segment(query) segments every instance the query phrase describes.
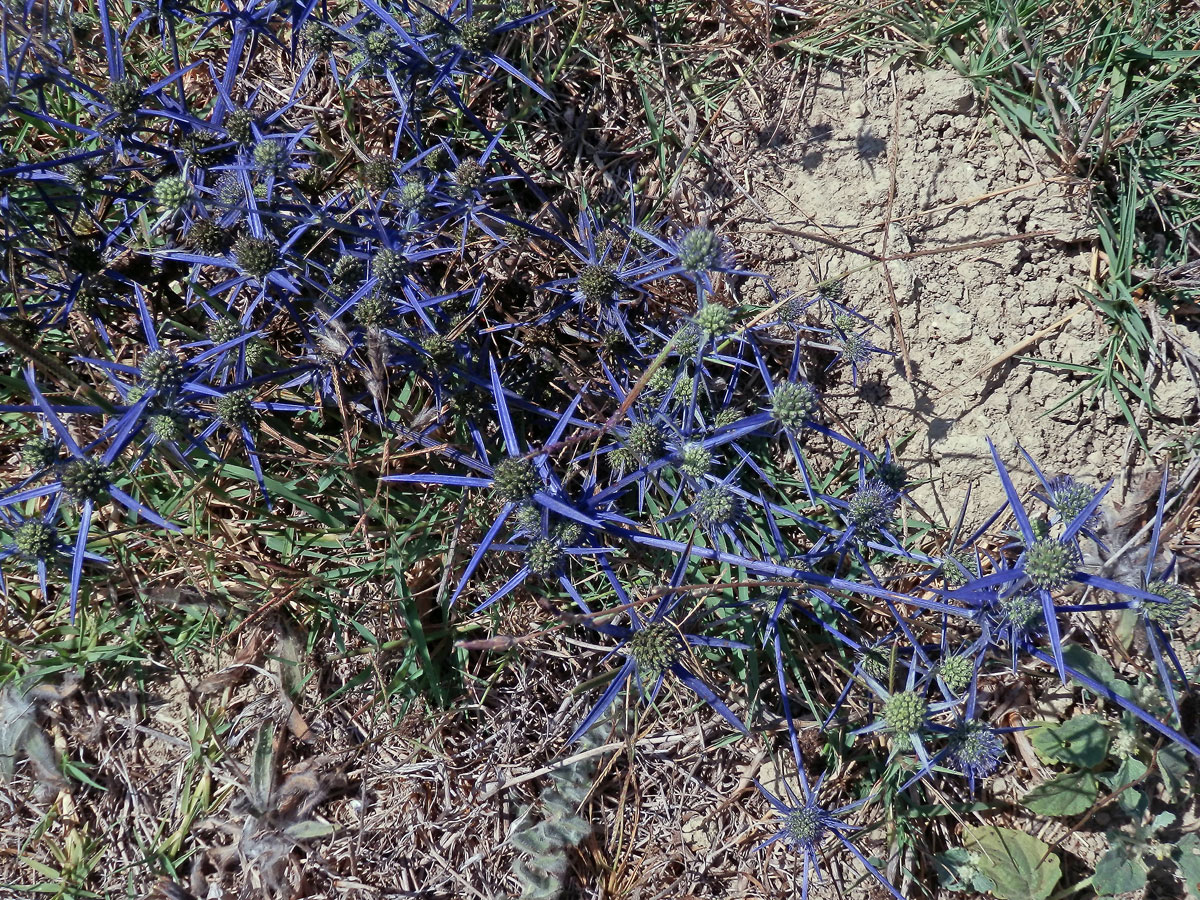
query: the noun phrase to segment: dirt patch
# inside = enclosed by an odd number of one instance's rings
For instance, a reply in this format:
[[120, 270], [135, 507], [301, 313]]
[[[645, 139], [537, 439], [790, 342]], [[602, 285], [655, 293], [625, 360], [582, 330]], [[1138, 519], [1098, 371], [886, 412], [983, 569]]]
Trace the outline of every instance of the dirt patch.
[[[1080, 376], [1014, 359], [996, 359], [1016, 346], [1021, 355], [1077, 364], [1089, 364], [1109, 334], [1100, 314], [1083, 294], [1098, 262], [1083, 189], [1061, 178], [1045, 150], [1016, 140], [989, 115], [967, 81], [951, 73], [870, 64], [859, 71], [815, 73], [778, 97], [745, 94], [724, 139], [742, 195], [735, 238], [747, 262], [770, 275], [777, 291], [811, 291], [816, 282], [846, 273], [847, 301], [881, 326], [874, 342], [896, 355], [869, 363], [855, 387], [848, 371], [825, 392], [829, 408], [874, 448], [912, 436], [900, 457], [917, 479], [929, 479], [913, 496], [924, 508], [953, 520], [970, 486], [995, 478], [985, 442], [989, 435], [1013, 468], [1018, 489], [1033, 485], [1032, 471], [1018, 461], [1015, 444], [1023, 446], [1050, 475], [1066, 473], [1100, 484], [1120, 468], [1130, 432], [1115, 404], [1087, 410], [1084, 396], [1059, 405], [1081, 384]], [[971, 519], [996, 505], [997, 485], [987, 484], [971, 498]], [[907, 365], [892, 308], [897, 309], [907, 347]], [[766, 290], [751, 288], [748, 299], [766, 302]], [[886, 267], [866, 254], [891, 258]]]

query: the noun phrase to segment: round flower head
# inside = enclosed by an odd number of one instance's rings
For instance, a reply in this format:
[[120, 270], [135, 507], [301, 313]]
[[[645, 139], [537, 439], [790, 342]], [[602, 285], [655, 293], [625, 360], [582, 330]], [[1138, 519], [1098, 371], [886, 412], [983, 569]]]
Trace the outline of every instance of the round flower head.
[[704, 340], [704, 334], [695, 322], [687, 322], [676, 331], [674, 350], [680, 357], [689, 358], [695, 356]]
[[185, 242], [188, 247], [207, 255], [213, 255], [227, 251], [230, 245], [230, 236], [228, 230], [222, 227], [215, 221], [211, 219], [200, 219], [195, 221], [185, 236]]
[[693, 505], [693, 512], [698, 523], [707, 530], [733, 524], [740, 519], [744, 511], [744, 500], [727, 485], [719, 484], [706, 488], [699, 492]]
[[247, 146], [254, 142], [253, 126], [256, 119], [250, 110], [242, 108], [231, 111], [224, 119], [224, 127], [230, 139], [239, 144]]
[[872, 350], [869, 342], [865, 336], [855, 331], [846, 335], [841, 342], [840, 354], [843, 359], [856, 366], [866, 361], [871, 356]]
[[471, 53], [477, 53], [485, 49], [490, 37], [491, 29], [486, 22], [479, 18], [474, 18], [461, 24], [458, 39], [459, 46]]
[[891, 673], [891, 664], [886, 648], [868, 647], [859, 652], [858, 660], [863, 672], [882, 684], [886, 684], [890, 681]]
[[583, 298], [592, 303], [599, 303], [611, 299], [620, 284], [614, 274], [614, 266], [606, 265], [589, 265], [584, 268], [578, 277], [578, 291]]
[[784, 828], [786, 841], [795, 848], [807, 852], [814, 851], [826, 833], [825, 812], [814, 803], [809, 803], [804, 806], [792, 809], [785, 815]]
[[515, 510], [511, 519], [515, 533], [519, 535], [537, 535], [541, 530], [542, 516], [541, 511], [536, 505], [526, 504], [520, 506]]
[[384, 28], [378, 28], [369, 32], [364, 39], [363, 52], [367, 61], [376, 66], [383, 66], [391, 57], [394, 50], [394, 40], [392, 34]]
[[896, 497], [895, 492], [880, 480], [872, 479], [852, 497], [848, 504], [847, 513], [850, 522], [859, 530], [869, 535], [878, 533], [889, 526], [894, 520]]
[[105, 99], [114, 112], [125, 115], [135, 113], [140, 106], [142, 95], [142, 88], [137, 78], [129, 76], [111, 82], [105, 94]]
[[835, 328], [844, 333], [850, 333], [858, 324], [858, 320], [853, 316], [847, 313], [842, 312], [834, 316], [833, 321]]
[[301, 40], [305, 47], [314, 53], [329, 53], [335, 45], [336, 33], [322, 22], [315, 20], [310, 20], [301, 31]]
[[680, 650], [680, 638], [675, 628], [668, 622], [661, 621], [648, 623], [633, 633], [628, 644], [628, 653], [633, 659], [639, 671], [639, 676], [655, 680], [665, 672], [678, 658]]
[[266, 237], [258, 238], [248, 234], [243, 234], [235, 241], [233, 252], [238, 265], [249, 275], [261, 281], [277, 267], [280, 258], [278, 245], [271, 239]]
[[283, 141], [267, 138], [263, 138], [256, 143], [253, 150], [253, 158], [255, 166], [261, 171], [268, 174], [278, 175], [286, 171], [289, 164], [289, 156], [287, 148]]
[[389, 289], [401, 286], [404, 282], [408, 272], [408, 262], [400, 252], [384, 248], [377, 251], [372, 260], [372, 268], [380, 286]]
[[559, 541], [551, 538], [541, 538], [530, 542], [525, 551], [525, 561], [531, 573], [538, 577], [548, 577], [553, 575], [561, 568], [566, 556]]
[[562, 545], [567, 546], [576, 544], [583, 537], [583, 527], [578, 522], [570, 521], [565, 521], [559, 523], [554, 529], [554, 536]]
[[394, 180], [396, 169], [396, 162], [388, 156], [377, 156], [364, 163], [362, 169], [362, 179], [367, 188], [377, 193], [382, 193], [394, 186]]
[[803, 296], [796, 296], [787, 299], [781, 304], [777, 312], [778, 321], [786, 326], [798, 327], [804, 324], [810, 303]]
[[1018, 630], [1025, 630], [1031, 628], [1043, 615], [1042, 603], [1037, 596], [1031, 593], [1022, 592], [1002, 600], [999, 605], [999, 612], [1002, 622]]
[[889, 730], [897, 734], [910, 734], [918, 731], [924, 723], [927, 715], [928, 703], [920, 694], [909, 690], [895, 694], [886, 701], [883, 710], [883, 718]]
[[1024, 571], [1031, 584], [1037, 589], [1054, 590], [1060, 588], [1070, 581], [1080, 562], [1079, 550], [1073, 545], [1051, 538], [1043, 538], [1035, 541], [1025, 553]]
[[509, 503], [520, 503], [530, 501], [536, 492], [543, 488], [543, 483], [534, 465], [529, 459], [511, 458], [500, 461], [493, 469], [493, 491], [500, 500]]
[[266, 341], [259, 339], [251, 339], [245, 343], [245, 360], [248, 366], [254, 367], [259, 365], [266, 361], [270, 354], [270, 346]]
[[705, 304], [697, 313], [695, 321], [700, 330], [707, 336], [714, 336], [726, 334], [733, 319], [733, 312], [720, 303], [711, 302]]
[[21, 446], [20, 455], [22, 463], [32, 470], [37, 471], [48, 467], [58, 460], [59, 446], [55, 439], [47, 437], [32, 437]]
[[[1052, 479], [1049, 483], [1048, 499], [1057, 510], [1064, 522], [1071, 522], [1090, 504], [1095, 495], [1093, 490], [1069, 475], [1064, 475]], [[1100, 516], [1099, 511], [1094, 511], [1085, 522], [1085, 527], [1093, 529], [1099, 526]]]
[[408, 211], [418, 210], [426, 203], [428, 194], [424, 183], [414, 177], [405, 180], [396, 198], [396, 204], [400, 209]]
[[220, 345], [242, 336], [242, 329], [240, 323], [234, 319], [220, 318], [210, 322], [206, 333], [209, 340], [215, 345]]
[[192, 132], [185, 136], [181, 142], [181, 149], [186, 160], [195, 166], [204, 167], [213, 162], [216, 155], [214, 149], [224, 141], [216, 131], [205, 129]]
[[235, 428], [245, 427], [253, 423], [257, 416], [257, 411], [253, 405], [253, 392], [249, 389], [244, 388], [231, 391], [218, 398], [215, 403], [216, 416], [223, 424]]
[[680, 469], [689, 476], [696, 479], [702, 478], [711, 468], [713, 461], [712, 453], [699, 442], [689, 442], [682, 447], [680, 453]]
[[996, 731], [985, 723], [975, 720], [969, 720], [961, 723], [950, 737], [949, 761], [964, 773], [973, 777], [987, 776], [995, 771], [1004, 752], [1002, 743]]
[[380, 328], [392, 321], [395, 315], [394, 303], [388, 295], [381, 291], [376, 291], [363, 299], [354, 307], [354, 317], [362, 325], [368, 328]]
[[630, 427], [625, 440], [626, 447], [638, 459], [642, 461], [648, 461], [658, 456], [662, 451], [665, 444], [665, 435], [658, 427], [648, 422], [637, 422]]
[[819, 397], [817, 391], [808, 382], [784, 382], [777, 385], [772, 397], [772, 417], [790, 432], [798, 432], [803, 428], [806, 420], [811, 419], [817, 410]]
[[17, 527], [14, 533], [14, 543], [18, 552], [24, 559], [32, 561], [44, 560], [48, 558], [54, 553], [58, 543], [57, 529], [39, 520], [28, 520]]
[[64, 468], [61, 476], [62, 492], [69, 499], [80, 504], [87, 502], [97, 503], [108, 496], [112, 475], [109, 467], [99, 460], [87, 458], [73, 458]]
[[218, 203], [226, 207], [234, 207], [244, 202], [245, 198], [244, 186], [239, 178], [231, 173], [227, 172], [218, 177], [215, 187]]
[[720, 268], [723, 262], [724, 250], [721, 240], [711, 229], [697, 226], [687, 231], [677, 240], [677, 254], [680, 267], [686, 272], [696, 275]]
[[144, 383], [157, 390], [161, 394], [170, 394], [179, 390], [186, 378], [186, 370], [182, 361], [174, 352], [167, 350], [157, 350], [148, 354], [143, 360], [139, 372]]
[[102, 253], [93, 243], [86, 241], [75, 241], [68, 245], [64, 257], [67, 267], [70, 271], [84, 275], [93, 275], [104, 269], [104, 258]]
[[159, 180], [155, 185], [153, 190], [155, 201], [167, 211], [174, 212], [183, 208], [191, 198], [191, 190], [186, 180], [181, 176], [168, 176]]
[[845, 296], [845, 284], [844, 280], [838, 279], [832, 279], [820, 283], [817, 287], [817, 291], [821, 298], [836, 303], [840, 302]]
[[178, 416], [170, 413], [163, 413], [151, 417], [149, 423], [151, 432], [159, 441], [176, 442], [182, 439], [186, 433], [182, 419]]
[[348, 255], [340, 256], [332, 269], [332, 280], [339, 287], [334, 291], [338, 293], [346, 293], [360, 285], [366, 274], [366, 265], [359, 257]]
[[1146, 586], [1148, 591], [1162, 597], [1165, 602], [1144, 601], [1143, 610], [1149, 619], [1163, 628], [1168, 628], [1178, 625], [1195, 603], [1195, 595], [1181, 584], [1156, 579]]
[[714, 426], [719, 429], [740, 421], [744, 416], [743, 411], [735, 407], [726, 407], [716, 414], [714, 421]]
[[979, 569], [975, 554], [968, 549], [962, 549], [948, 554], [942, 562], [941, 577], [948, 587], [955, 588], [965, 586], [970, 578], [979, 578]]
[[451, 360], [454, 354], [454, 344], [452, 340], [442, 335], [434, 333], [422, 336], [419, 341], [420, 348], [435, 364], [441, 365]]
[[469, 159], [459, 163], [452, 174], [454, 183], [450, 191], [451, 196], [461, 200], [469, 198], [476, 189], [483, 183], [485, 176], [484, 168], [477, 162]]
[[975, 660], [967, 654], [956, 654], [947, 657], [940, 662], [938, 671], [946, 685], [954, 694], [961, 695], [970, 684], [975, 672]]

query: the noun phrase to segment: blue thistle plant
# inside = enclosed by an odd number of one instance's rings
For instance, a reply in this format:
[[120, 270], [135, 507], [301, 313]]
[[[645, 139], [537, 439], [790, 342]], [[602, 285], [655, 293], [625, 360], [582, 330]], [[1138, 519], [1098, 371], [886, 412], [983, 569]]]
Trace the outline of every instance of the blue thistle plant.
[[[684, 632], [674, 618], [683, 597], [670, 591], [660, 598], [650, 616], [642, 616], [610, 569], [604, 570], [622, 608], [627, 609], [631, 622], [628, 627], [600, 623], [592, 617], [584, 621], [587, 626], [616, 639], [619, 643], [607, 656], [620, 653], [625, 661], [596, 704], [569, 738], [568, 743], [574, 743], [592, 728], [631, 679], [637, 684], [639, 695], [650, 703], [656, 698], [667, 676], [672, 675], [698, 696], [739, 732], [747, 733], [746, 726], [688, 666], [690, 648], [745, 648], [744, 644], [726, 639]], [[667, 589], [681, 586], [686, 568], [686, 559], [682, 559], [673, 574]]]

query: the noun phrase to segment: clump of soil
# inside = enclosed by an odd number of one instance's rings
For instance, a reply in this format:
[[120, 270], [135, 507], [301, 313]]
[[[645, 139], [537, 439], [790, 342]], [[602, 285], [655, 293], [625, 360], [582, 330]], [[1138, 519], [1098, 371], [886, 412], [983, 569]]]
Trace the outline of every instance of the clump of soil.
[[[1044, 365], [998, 357], [1019, 345], [1019, 355], [1077, 364], [1090, 364], [1109, 334], [1101, 314], [1084, 295], [1103, 260], [1096, 252], [1084, 188], [1060, 176], [1044, 148], [1019, 142], [995, 121], [967, 81], [952, 73], [872, 63], [859, 72], [822, 71], [779, 97], [743, 96], [725, 136], [743, 198], [734, 235], [747, 263], [768, 274], [778, 291], [811, 291], [816, 282], [846, 273], [847, 301], [881, 326], [874, 343], [896, 354], [870, 363], [855, 387], [847, 373], [826, 393], [831, 409], [875, 449], [912, 435], [900, 456], [915, 477], [929, 481], [913, 493], [918, 504], [953, 521], [972, 485], [970, 520], [995, 507], [999, 494], [985, 440], [991, 436], [1021, 490], [1035, 481], [1014, 447], [1022, 445], [1050, 476], [1067, 472], [1099, 486], [1120, 469], [1130, 441], [1128, 425], [1114, 403], [1090, 409], [1083, 396], [1061, 403], [1080, 385], [1080, 376]], [[1184, 389], [1179, 414], [1190, 414], [1195, 392]], [[748, 299], [766, 303], [766, 291], [751, 286]], [[907, 347], [907, 362], [895, 320], [895, 308]]]

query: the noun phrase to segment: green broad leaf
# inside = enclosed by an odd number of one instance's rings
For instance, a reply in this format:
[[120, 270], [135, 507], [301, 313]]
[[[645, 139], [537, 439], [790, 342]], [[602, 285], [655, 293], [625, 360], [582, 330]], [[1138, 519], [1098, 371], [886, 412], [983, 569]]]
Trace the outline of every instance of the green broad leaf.
[[1192, 786], [1191, 765], [1186, 751], [1178, 745], [1172, 744], [1160, 749], [1157, 758], [1158, 767], [1162, 780], [1167, 802], [1178, 802]]
[[1192, 900], [1200, 900], [1200, 838], [1194, 832], [1183, 837], [1176, 845], [1176, 854], [1174, 858], [1182, 878], [1187, 895]]
[[[1144, 776], [1147, 770], [1147, 766], [1134, 756], [1127, 756], [1122, 761], [1117, 771], [1104, 777], [1104, 781], [1110, 790], [1115, 790]], [[1149, 795], [1138, 787], [1131, 787], [1124, 790], [1118, 798], [1118, 802], [1123, 811], [1135, 821], [1140, 821], [1144, 816], [1149, 804]]]
[[1043, 841], [1023, 832], [997, 826], [967, 827], [964, 834], [964, 846], [976, 856], [978, 870], [995, 884], [990, 893], [1001, 900], [1045, 900], [1053, 891], [1061, 876], [1060, 860]]
[[1147, 883], [1148, 869], [1141, 859], [1141, 849], [1120, 840], [1115, 840], [1105, 854], [1098, 860], [1092, 880], [1093, 887], [1099, 892], [1110, 894], [1117, 894], [1141, 890]]
[[973, 854], [965, 848], [956, 847], [934, 856], [934, 866], [939, 885], [949, 891], [984, 893], [991, 892], [996, 884], [979, 870], [977, 854]]
[[1046, 723], [1032, 732], [1031, 741], [1039, 757], [1046, 763], [1060, 763], [1082, 768], [1091, 768], [1100, 764], [1106, 758], [1110, 739], [1109, 732], [1102, 719], [1096, 715], [1088, 714], [1074, 717], [1062, 723]]
[[1073, 816], [1086, 812], [1094, 803], [1100, 788], [1095, 777], [1090, 771], [1064, 773], [1030, 790], [1021, 800], [1022, 804], [1037, 814], [1054, 817]]

